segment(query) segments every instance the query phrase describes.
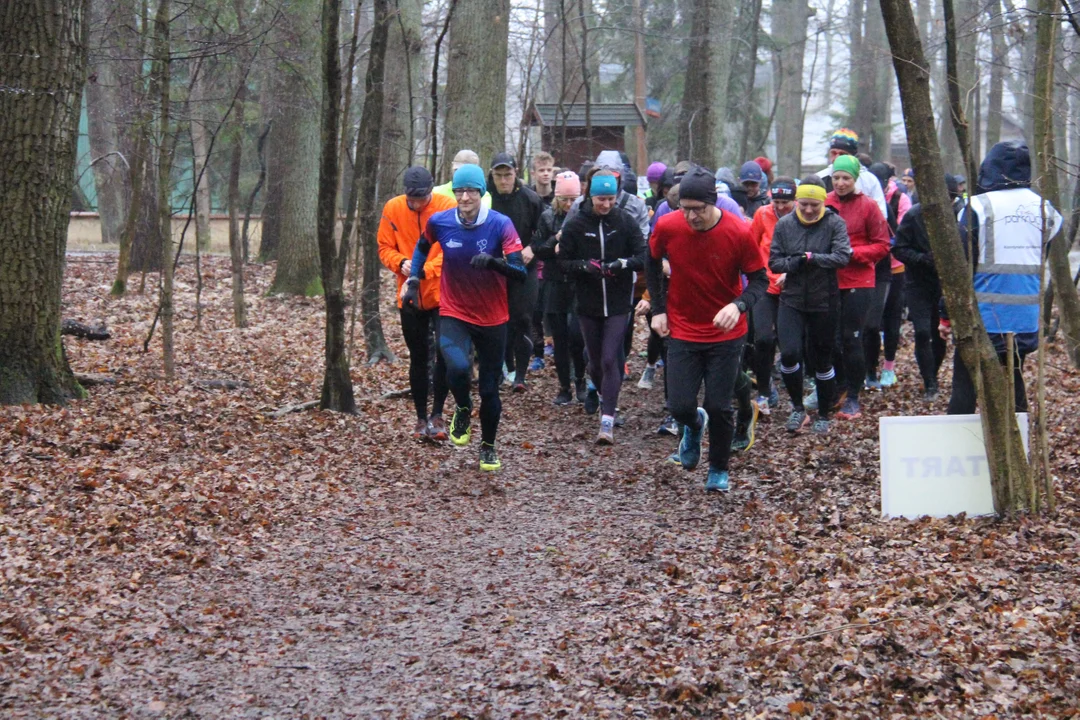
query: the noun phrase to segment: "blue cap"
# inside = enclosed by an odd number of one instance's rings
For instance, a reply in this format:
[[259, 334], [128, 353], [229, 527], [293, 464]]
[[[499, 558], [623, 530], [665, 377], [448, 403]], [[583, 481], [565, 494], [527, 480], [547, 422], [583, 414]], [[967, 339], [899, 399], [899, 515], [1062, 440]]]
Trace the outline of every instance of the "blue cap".
[[465, 164], [453, 173], [452, 188], [455, 190], [465, 188], [469, 188], [478, 189], [482, 195], [486, 192], [486, 183], [483, 170], [478, 165], [472, 164]]
[[594, 175], [591, 180], [590, 185], [590, 196], [618, 195], [618, 179], [610, 175]]
[[740, 167], [739, 182], [751, 182], [762, 183], [764, 179], [764, 173], [759, 165], [754, 161], [748, 161]]

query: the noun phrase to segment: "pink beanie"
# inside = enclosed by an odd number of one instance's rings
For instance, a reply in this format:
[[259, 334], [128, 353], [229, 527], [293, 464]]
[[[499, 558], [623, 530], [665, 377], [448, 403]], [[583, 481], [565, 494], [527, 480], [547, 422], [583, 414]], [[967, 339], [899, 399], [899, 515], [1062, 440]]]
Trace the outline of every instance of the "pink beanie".
[[577, 197], [581, 195], [581, 183], [577, 174], [571, 171], [566, 171], [557, 175], [555, 181], [555, 195], [566, 197]]
[[647, 169], [646, 175], [648, 182], [659, 182], [667, 168], [665, 164], [660, 162], [653, 162]]

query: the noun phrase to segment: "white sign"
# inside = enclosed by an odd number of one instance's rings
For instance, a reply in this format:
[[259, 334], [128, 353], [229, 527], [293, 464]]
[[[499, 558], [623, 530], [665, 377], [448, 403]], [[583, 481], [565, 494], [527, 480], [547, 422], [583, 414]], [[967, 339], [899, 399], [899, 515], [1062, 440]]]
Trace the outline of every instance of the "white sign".
[[[994, 512], [990, 479], [979, 414], [912, 417], [879, 417], [881, 464], [881, 506], [883, 516], [914, 518], [925, 516], [942, 517], [964, 513], [971, 515], [988, 515]], [[1026, 413], [1017, 413], [1017, 419], [1026, 451], [1028, 445], [1028, 418]]]

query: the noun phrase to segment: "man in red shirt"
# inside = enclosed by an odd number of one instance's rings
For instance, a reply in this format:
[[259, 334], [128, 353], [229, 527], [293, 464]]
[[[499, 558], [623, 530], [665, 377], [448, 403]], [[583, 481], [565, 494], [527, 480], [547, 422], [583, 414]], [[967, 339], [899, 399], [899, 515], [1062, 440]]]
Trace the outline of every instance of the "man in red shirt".
[[[686, 470], [695, 468], [700, 459], [702, 434], [711, 421], [707, 491], [726, 491], [729, 487], [728, 464], [735, 427], [731, 400], [740, 367], [747, 330], [746, 312], [768, 289], [764, 260], [744, 221], [715, 207], [716, 193], [714, 176], [707, 170], [696, 166], [685, 175], [680, 184], [680, 209], [659, 219], [650, 239], [649, 290], [653, 305], [652, 328], [662, 337], [670, 336], [666, 369], [670, 409], [675, 419], [685, 426], [679, 449], [680, 462]], [[666, 258], [672, 269], [666, 292], [661, 281], [662, 260]], [[696, 399], [703, 380], [705, 384], [704, 408], [697, 407]], [[749, 279], [745, 289], [742, 282], [743, 274]]]

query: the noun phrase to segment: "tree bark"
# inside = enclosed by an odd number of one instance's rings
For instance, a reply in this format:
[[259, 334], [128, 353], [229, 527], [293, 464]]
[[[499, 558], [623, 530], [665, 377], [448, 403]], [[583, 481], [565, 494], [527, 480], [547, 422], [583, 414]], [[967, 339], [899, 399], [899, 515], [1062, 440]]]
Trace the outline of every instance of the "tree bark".
[[720, 75], [715, 56], [725, 51], [718, 48], [713, 38], [712, 33], [719, 9], [716, 0], [693, 0], [684, 90], [679, 124], [678, 157], [714, 169], [718, 164], [718, 154], [715, 142], [717, 138], [716, 126], [723, 121], [721, 107], [726, 107], [726, 98], [720, 97], [725, 105], [720, 105], [715, 102], [720, 94], [717, 89], [717, 82]]
[[412, 164], [415, 150], [413, 129], [414, 114], [413, 99], [416, 93], [419, 63], [412, 60], [421, 58], [422, 43], [421, 30], [421, 9], [416, 0], [395, 0], [391, 3], [385, 66], [396, 69], [386, 77], [384, 85], [384, 108], [381, 161], [379, 166], [377, 206], [381, 206], [384, 202], [400, 192], [401, 182], [405, 169]]
[[208, 62], [198, 61], [194, 70], [196, 74], [192, 82], [189, 105], [190, 111], [190, 131], [193, 150], [194, 177], [198, 184], [195, 188], [196, 242], [199, 250], [208, 251], [211, 245], [211, 228], [210, 224], [211, 204], [211, 178], [207, 168], [209, 160], [208, 152], [208, 104], [206, 96], [206, 75], [209, 71]]
[[989, 85], [987, 100], [987, 112], [985, 130], [985, 144], [988, 149], [1001, 140], [1002, 108], [1005, 65], [1008, 61], [1004, 30], [1004, 19], [1001, 14], [1001, 0], [994, 0], [989, 9], [992, 15], [990, 22], [991, 52], [991, 61]]
[[[340, 0], [322, 0], [322, 59], [321, 138], [317, 221], [320, 268], [326, 306], [325, 370], [320, 402], [320, 408], [350, 413], [356, 412], [348, 358], [345, 352], [345, 300], [343, 286], [344, 272], [349, 254], [349, 241], [346, 235], [338, 245], [335, 236], [336, 226], [340, 152], [339, 147], [341, 90], [341, 74], [339, 52]], [[385, 53], [385, 39], [381, 52]], [[385, 4], [383, 10], [385, 24]]]
[[154, 26], [154, 81], [150, 96], [159, 98], [159, 111], [158, 150], [159, 162], [157, 195], [159, 215], [158, 224], [162, 259], [162, 282], [160, 294], [160, 309], [162, 332], [163, 366], [166, 380], [172, 381], [175, 376], [174, 333], [174, 275], [171, 204], [170, 193], [171, 158], [174, 145], [170, 146], [170, 102], [171, 80], [170, 49], [170, 0], [159, 0]]
[[[1052, 0], [1040, 0], [1040, 13], [1036, 22], [1036, 44], [1035, 91], [1033, 100], [1037, 178], [1033, 184], [1037, 191], [1056, 208], [1060, 208], [1060, 197], [1055, 166], [1055, 135], [1053, 127], [1053, 96], [1057, 21], [1054, 16], [1058, 5]], [[1049, 259], [1054, 295], [1058, 308], [1062, 331], [1070, 359], [1074, 367], [1080, 367], [1080, 297], [1072, 280], [1068, 256], [1069, 248], [1068, 236], [1064, 229], [1050, 242]]]
[[773, 54], [774, 75], [779, 85], [779, 100], [776, 112], [776, 164], [781, 174], [797, 177], [801, 174], [803, 132], [804, 122], [803, 71], [807, 34], [807, 22], [811, 14], [808, 0], [774, 0], [772, 14], [772, 33], [776, 47]]
[[919, 189], [923, 213], [949, 311], [958, 350], [976, 385], [992, 486], [995, 511], [1000, 515], [1030, 507], [1026, 482], [1011, 483], [1010, 478], [1027, 479], [1029, 469], [1014, 414], [1009, 411], [1012, 393], [980, 316], [975, 296], [971, 266], [963, 251], [944, 180], [944, 171], [937, 141], [930, 92], [930, 72], [908, 0], [880, 0], [902, 102], [908, 140]]
[[478, 153], [483, 164], [489, 162], [494, 153], [505, 150], [505, 114], [510, 0], [458, 0], [450, 27], [450, 49], [447, 67], [447, 81], [443, 104], [446, 108], [442, 155], [444, 174], [448, 174], [452, 158], [458, 150], [468, 148]]
[[[245, 51], [241, 51], [243, 60], [237, 64], [235, 103], [233, 111], [233, 137], [228, 184], [229, 239], [231, 282], [231, 295], [235, 325], [238, 329], [247, 327], [244, 279], [244, 238], [241, 234], [239, 217], [241, 198], [239, 187], [245, 129], [245, 105], [247, 97], [247, 83], [248, 67], [251, 60]], [[243, 0], [237, 0], [234, 4], [237, 20], [237, 28], [242, 35], [245, 31], [244, 4]]]
[[60, 337], [62, 283], [82, 93], [86, 76], [89, 18], [87, 0], [7, 0], [0, 15], [0, 85], [6, 89], [0, 93], [0, 185], [0, 404], [61, 403], [84, 394], [66, 361]]
[[311, 111], [322, 100], [318, 88], [320, 73], [320, 35], [318, 31], [321, 4], [316, 0], [305, 0], [287, 5], [287, 14], [278, 30], [281, 41], [289, 48], [291, 68], [279, 70], [283, 76], [275, 89], [281, 93], [274, 100], [281, 115], [272, 132], [275, 139], [273, 150], [275, 160], [271, 167], [280, 172], [281, 196], [279, 205], [281, 238], [277, 251], [277, 266], [270, 292], [312, 297], [323, 293], [319, 267], [317, 221], [317, 207], [320, 143], [320, 121], [317, 113]]

